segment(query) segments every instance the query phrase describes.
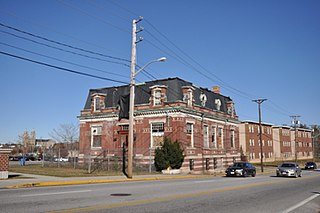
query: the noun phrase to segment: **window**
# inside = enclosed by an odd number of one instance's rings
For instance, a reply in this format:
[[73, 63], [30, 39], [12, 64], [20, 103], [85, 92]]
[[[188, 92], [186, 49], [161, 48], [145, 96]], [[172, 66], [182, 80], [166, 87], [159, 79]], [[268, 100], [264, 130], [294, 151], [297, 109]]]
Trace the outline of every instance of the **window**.
[[155, 132], [164, 132], [164, 123], [162, 122], [158, 122], [160, 123], [152, 123], [152, 130], [153, 134]]
[[216, 148], [217, 148], [217, 144], [216, 133], [216, 127], [212, 127], [212, 139], [213, 147]]
[[231, 130], [230, 138], [231, 142], [231, 148], [235, 148], [235, 137], [234, 130]]
[[218, 147], [219, 148], [223, 148], [223, 128], [222, 127], [218, 127], [217, 141]]
[[100, 101], [100, 97], [96, 96], [94, 99], [94, 111], [100, 111], [101, 107]]
[[192, 134], [193, 130], [193, 124], [191, 123], [187, 123], [187, 134]]
[[102, 131], [102, 127], [100, 126], [96, 126], [91, 128], [91, 147], [95, 148], [99, 148], [101, 147]]
[[154, 95], [154, 105], [157, 106], [161, 105], [161, 91], [159, 90], [155, 90]]
[[160, 146], [161, 144], [164, 140], [164, 123], [162, 122], [156, 122], [151, 124], [151, 147]]
[[194, 147], [193, 134], [193, 124], [191, 123], [187, 123], [186, 128], [187, 135], [187, 139], [189, 143], [188, 144], [192, 147]]
[[208, 126], [206, 125], [204, 125], [203, 130], [203, 138], [204, 148], [209, 148], [209, 139], [208, 141], [209, 137]]

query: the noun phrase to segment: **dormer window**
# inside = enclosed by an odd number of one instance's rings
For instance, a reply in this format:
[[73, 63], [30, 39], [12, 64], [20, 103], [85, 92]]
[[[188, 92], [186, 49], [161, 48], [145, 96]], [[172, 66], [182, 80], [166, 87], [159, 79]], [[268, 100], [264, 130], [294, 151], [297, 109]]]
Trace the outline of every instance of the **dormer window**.
[[205, 107], [207, 99], [207, 97], [202, 91], [200, 97], [201, 106], [204, 107]]
[[106, 96], [106, 95], [102, 93], [95, 93], [91, 95], [92, 99], [92, 103], [91, 108], [93, 112], [101, 112], [105, 107], [105, 102], [104, 104]]
[[94, 111], [100, 111], [101, 109], [100, 101], [100, 97], [98, 96], [97, 95], [94, 99]]
[[216, 110], [220, 111], [221, 105], [221, 100], [219, 99], [215, 99]]
[[167, 100], [166, 94], [167, 88], [167, 86], [161, 85], [155, 85], [151, 87], [150, 86], [151, 91], [151, 95], [152, 94], [150, 98], [150, 102], [152, 106], [162, 106]]
[[154, 95], [154, 105], [157, 106], [161, 105], [161, 90], [155, 90]]
[[187, 106], [191, 107], [193, 104], [193, 92], [194, 88], [189, 86], [184, 86], [183, 88], [182, 86], [183, 98], [183, 102], [186, 102], [187, 104]]

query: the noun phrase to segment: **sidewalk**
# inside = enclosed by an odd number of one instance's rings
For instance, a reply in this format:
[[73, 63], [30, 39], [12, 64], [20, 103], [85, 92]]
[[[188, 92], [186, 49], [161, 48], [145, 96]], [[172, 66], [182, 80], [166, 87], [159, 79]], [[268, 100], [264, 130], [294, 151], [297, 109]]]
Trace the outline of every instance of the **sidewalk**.
[[[135, 176], [131, 179], [129, 179], [125, 176], [108, 176], [86, 177], [59, 177], [36, 175], [20, 173], [15, 173], [9, 172], [9, 179], [4, 180], [0, 180], [0, 188], [23, 188], [45, 186], [72, 185], [83, 184], [105, 183], [120, 182], [137, 181], [160, 180], [176, 179], [185, 178], [199, 178], [214, 177], [214, 175], [171, 175], [165, 175], [161, 174], [155, 175], [141, 175]], [[12, 177], [17, 176], [14, 178]]]
[[[0, 189], [7, 188], [23, 188], [36, 187], [47, 186], [70, 185], [86, 184], [103, 183], [122, 182], [137, 181], [160, 180], [178, 179], [193, 178], [206, 178], [210, 177], [214, 178], [216, 176], [224, 176], [224, 173], [215, 175], [211, 174], [198, 174], [200, 175], [192, 174], [166, 175], [162, 174], [150, 175], [139, 175], [135, 176], [131, 179], [129, 179], [125, 176], [107, 176], [85, 177], [59, 177], [38, 175], [18, 173], [9, 172], [9, 179], [0, 180]], [[264, 174], [271, 174], [276, 171], [270, 168], [265, 170]], [[257, 171], [257, 175], [261, 174], [261, 172]]]

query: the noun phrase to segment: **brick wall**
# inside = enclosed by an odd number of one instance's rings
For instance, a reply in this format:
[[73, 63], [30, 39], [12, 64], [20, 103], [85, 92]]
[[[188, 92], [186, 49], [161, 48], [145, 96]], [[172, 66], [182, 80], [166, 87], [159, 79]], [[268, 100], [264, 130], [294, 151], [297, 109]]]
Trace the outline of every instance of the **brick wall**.
[[7, 179], [8, 177], [9, 161], [9, 154], [10, 154], [12, 150], [10, 149], [0, 149], [0, 179]]

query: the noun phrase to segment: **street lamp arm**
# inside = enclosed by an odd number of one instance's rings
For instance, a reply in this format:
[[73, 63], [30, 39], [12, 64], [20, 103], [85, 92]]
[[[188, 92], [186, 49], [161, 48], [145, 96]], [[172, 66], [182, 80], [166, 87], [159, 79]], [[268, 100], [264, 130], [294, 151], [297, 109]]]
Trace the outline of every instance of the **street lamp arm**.
[[151, 61], [146, 64], [138, 70], [135, 72], [134, 77], [139, 73], [142, 71], [148, 66], [153, 63], [158, 62], [162, 62], [166, 61], [166, 57], [161, 57], [161, 58], [154, 60]]

